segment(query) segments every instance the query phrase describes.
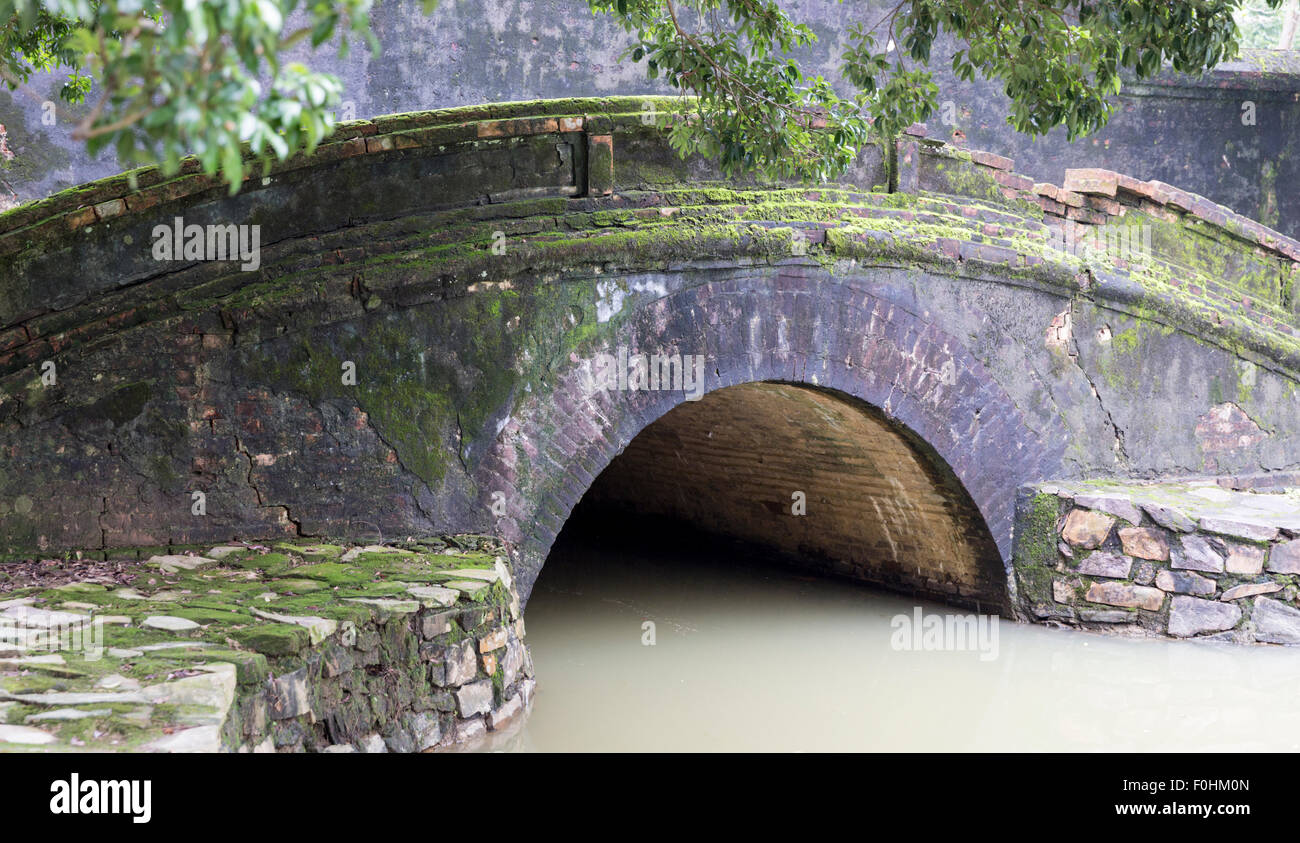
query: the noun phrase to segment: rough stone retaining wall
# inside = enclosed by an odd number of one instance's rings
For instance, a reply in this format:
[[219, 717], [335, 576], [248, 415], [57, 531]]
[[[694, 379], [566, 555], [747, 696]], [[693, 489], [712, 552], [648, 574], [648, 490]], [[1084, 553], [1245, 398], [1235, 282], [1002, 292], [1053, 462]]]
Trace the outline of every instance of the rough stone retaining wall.
[[518, 597], [497, 545], [481, 537], [461, 537], [406, 545], [351, 547], [323, 543], [216, 547], [205, 551], [151, 556], [124, 566], [126, 579], [98, 576], [0, 594], [0, 750], [69, 751], [416, 751], [467, 747], [521, 717], [531, 702], [534, 685]]
[[1300, 644], [1300, 477], [1267, 478], [1268, 486], [1243, 490], [1211, 481], [1136, 485], [1113, 482], [1046, 484], [1024, 490], [1015, 562], [1015, 583], [1022, 612], [1034, 620], [1115, 632], [1250, 643]]

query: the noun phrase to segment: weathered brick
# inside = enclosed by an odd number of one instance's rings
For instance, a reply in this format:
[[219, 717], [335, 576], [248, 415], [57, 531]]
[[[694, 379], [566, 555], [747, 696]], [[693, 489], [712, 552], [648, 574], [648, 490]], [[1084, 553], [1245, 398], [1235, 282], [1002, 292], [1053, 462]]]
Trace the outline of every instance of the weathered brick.
[[97, 216], [93, 207], [86, 207], [68, 213], [65, 218], [69, 228], [75, 230], [92, 224], [97, 221]]
[[1066, 169], [1063, 186], [1065, 190], [1083, 194], [1097, 194], [1111, 197], [1115, 196], [1120, 175], [1112, 171], [1095, 168]]
[[120, 198], [116, 198], [94, 205], [95, 215], [100, 219], [107, 219], [118, 216], [125, 212], [127, 208], [126, 202]]
[[975, 163], [994, 168], [998, 170], [1009, 171], [1014, 167], [1014, 162], [1012, 159], [986, 151], [976, 150], [971, 150], [971, 158]]

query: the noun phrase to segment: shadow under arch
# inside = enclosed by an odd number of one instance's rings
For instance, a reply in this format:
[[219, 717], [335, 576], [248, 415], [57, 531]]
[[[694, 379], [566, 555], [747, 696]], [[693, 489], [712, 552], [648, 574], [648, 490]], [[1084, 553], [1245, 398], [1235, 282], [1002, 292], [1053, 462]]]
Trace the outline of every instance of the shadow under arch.
[[[688, 401], [683, 392], [668, 389], [629, 391], [592, 388], [592, 357], [621, 349], [703, 355], [706, 365], [705, 396], [737, 385], [770, 382], [810, 388], [818, 394], [842, 396], [905, 433], [911, 446], [954, 479], [980, 517], [1001, 561], [1000, 604], [1005, 602], [1018, 488], [1055, 475], [1061, 468], [1065, 437], [1062, 429], [1035, 430], [1001, 384], [955, 337], [929, 318], [873, 292], [869, 272], [837, 277], [813, 267], [783, 267], [774, 274], [755, 272], [678, 289], [632, 308], [585, 357], [574, 353], [544, 390], [537, 390], [515, 406], [502, 425], [494, 447], [479, 466], [477, 485], [485, 509], [498, 497], [508, 508], [496, 521], [496, 530], [512, 547], [512, 563], [524, 603], [554, 542], [573, 509], [612, 462], [649, 426]], [[1026, 364], [1024, 377], [1036, 377]]]
[[797, 566], [976, 609], [1005, 611], [1006, 588], [1001, 556], [979, 510], [951, 470], [923, 440], [876, 409], [842, 392], [787, 382], [760, 381], [726, 387], [677, 406], [641, 431], [595, 480], [565, 525], [582, 524], [588, 528], [651, 522], [664, 532], [677, 526], [762, 548], [767, 554]]

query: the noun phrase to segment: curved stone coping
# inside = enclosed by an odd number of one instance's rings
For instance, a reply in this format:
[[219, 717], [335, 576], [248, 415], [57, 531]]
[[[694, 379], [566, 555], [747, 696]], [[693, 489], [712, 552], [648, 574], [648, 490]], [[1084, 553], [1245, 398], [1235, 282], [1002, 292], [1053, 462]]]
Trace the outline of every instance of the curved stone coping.
[[[471, 141], [564, 132], [612, 133], [616, 118], [624, 125], [642, 125], [643, 108], [650, 105], [668, 112], [681, 107], [681, 101], [673, 97], [632, 97], [582, 98], [496, 103], [390, 115], [338, 124], [334, 133], [310, 155], [300, 154], [272, 165], [265, 175], [260, 168], [246, 176], [243, 190], [255, 189], [264, 177], [360, 155], [423, 147], [441, 147]], [[186, 158], [175, 176], [164, 176], [157, 167], [145, 167], [70, 188], [42, 200], [27, 203], [0, 214], [0, 256], [26, 247], [29, 243], [120, 216], [139, 213], [160, 204], [226, 190], [218, 177], [205, 175], [197, 158]]]
[[198, 555], [176, 553], [149, 557], [129, 585], [84, 582], [1, 594], [0, 606], [0, 751], [415, 751], [466, 745], [522, 714], [532, 697], [532, 671], [513, 583], [495, 543], [479, 536], [450, 539], [473, 550], [461, 550], [438, 539], [405, 547], [302, 544], [216, 547]]
[[1199, 77], [1169, 71], [1142, 82], [1126, 81], [1125, 90], [1149, 87], [1162, 89], [1183, 88], [1195, 93], [1211, 90], [1239, 95], [1243, 91], [1265, 91], [1293, 94], [1300, 89], [1300, 51], [1244, 48], [1237, 58], [1223, 62]]
[[1237, 643], [1300, 644], [1300, 485], [1293, 476], [1288, 484], [1265, 491], [1230, 488], [1216, 479], [1139, 483], [1116, 481], [1047, 483], [1025, 491], [1018, 519], [1018, 536], [1014, 564], [1019, 607], [1026, 616], [1041, 621], [1130, 634], [1194, 638]]
[[[480, 206], [358, 226], [266, 247], [260, 275], [208, 263], [189, 267], [35, 319], [0, 334], [0, 390], [21, 395], [31, 367], [55, 354], [72, 354], [128, 332], [165, 324], [181, 328], [207, 309], [219, 309], [230, 323], [240, 324], [245, 310], [294, 301], [296, 327], [350, 318], [374, 307], [407, 307], [435, 298], [464, 295], [534, 272], [557, 279], [642, 267], [707, 265], [711, 261], [821, 264], [853, 271], [855, 265], [923, 265], [946, 274], [1000, 278], [1010, 283], [1049, 285], [1068, 295], [1081, 293], [1166, 320], [1237, 351], [1248, 349], [1269, 364], [1300, 371], [1300, 341], [1281, 307], [1243, 297], [1232, 287], [1157, 260], [1113, 267], [1049, 247], [1050, 226], [1009, 207], [942, 196], [866, 193], [836, 187], [765, 191], [696, 186], [582, 199], [556, 197]], [[349, 278], [364, 276], [371, 298], [363, 302], [345, 294]], [[509, 236], [512, 247], [501, 257], [489, 249], [497, 230]], [[807, 245], [805, 256], [793, 256], [796, 235]]]
[[[609, 160], [593, 153], [587, 166], [611, 167], [609, 172], [588, 173], [588, 193], [605, 194], [614, 188], [612, 134], [643, 131], [645, 108], [667, 113], [684, 108], [685, 100], [663, 97], [611, 97], [491, 104], [387, 116], [344, 124], [309, 156], [300, 155], [270, 167], [267, 176], [363, 155], [382, 155], [409, 149], [430, 148], [440, 153], [452, 145], [548, 134], [586, 134], [594, 149], [609, 148]], [[1009, 195], [1039, 201], [1048, 214], [1097, 225], [1122, 212], [1107, 200], [1133, 198], [1157, 212], [1208, 225], [1293, 262], [1300, 262], [1300, 242], [1200, 197], [1159, 182], [1146, 182], [1103, 170], [1066, 170], [1064, 189], [1035, 183], [1013, 173], [1014, 161], [991, 153], [962, 150], [935, 140], [929, 144], [985, 167]], [[203, 175], [196, 159], [185, 160], [178, 175], [167, 179], [155, 168], [144, 168], [77, 187], [0, 215], [0, 256], [16, 253], [104, 221], [141, 214], [159, 205], [219, 196], [225, 189], [216, 178]], [[266, 181], [261, 169], [247, 177], [244, 190], [255, 190]], [[912, 126], [904, 137], [924, 137], [924, 125]], [[915, 190], [901, 177], [900, 190]]]

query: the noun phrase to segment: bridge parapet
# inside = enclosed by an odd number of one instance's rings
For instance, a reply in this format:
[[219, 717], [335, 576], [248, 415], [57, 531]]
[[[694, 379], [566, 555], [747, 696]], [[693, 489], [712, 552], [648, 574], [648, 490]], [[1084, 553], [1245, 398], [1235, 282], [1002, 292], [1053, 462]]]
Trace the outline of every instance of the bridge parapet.
[[1247, 309], [1263, 305], [1263, 322], [1278, 320], [1296, 326], [1300, 305], [1293, 293], [1300, 279], [1300, 242], [1205, 198], [1159, 181], [1142, 181], [1120, 173], [1094, 168], [1066, 169], [1062, 186], [1039, 182], [1014, 172], [1013, 160], [987, 152], [970, 151], [926, 138], [924, 125], [911, 127], [900, 144], [899, 188], [917, 192], [944, 193], [1039, 207], [1053, 247], [1074, 254], [1085, 254], [1116, 270], [1129, 271], [1135, 264], [1156, 261], [1167, 265], [1162, 281], [1196, 296], [1208, 289], [1224, 300]]
[[[908, 260], [1000, 265], [1056, 278], [1059, 282], [1189, 317], [1192, 329], [1221, 334], [1268, 357], [1300, 364], [1296, 287], [1300, 274], [1300, 243], [1216, 204], [1159, 182], [1144, 182], [1104, 170], [1066, 170], [1063, 188], [1017, 176], [1011, 160], [926, 139], [916, 126], [898, 142], [895, 193], [880, 150], [869, 146], [842, 182], [817, 189], [726, 181], [707, 161], [677, 159], [651, 120], [681, 107], [680, 100], [647, 97], [498, 104], [386, 117], [346, 124], [315, 151], [251, 176], [235, 198], [190, 159], [174, 179], [147, 168], [89, 184], [0, 215], [0, 374], [66, 345], [68, 329], [109, 330], [132, 319], [93, 299], [200, 264], [180, 257], [161, 263], [150, 249], [159, 227], [182, 215], [187, 223], [258, 225], [270, 259], [252, 274], [262, 282], [285, 272], [285, 243], [408, 215], [471, 209], [437, 220], [445, 228], [454, 224], [463, 252], [444, 271], [470, 270], [474, 251], [485, 254], [493, 232], [525, 237], [538, 221], [552, 226], [514, 256], [546, 264], [543, 247], [563, 244], [574, 260], [591, 234], [602, 237], [637, 227], [666, 235], [702, 221], [717, 223], [692, 235], [734, 239], [738, 227], [785, 231], [831, 261], [891, 250]], [[467, 224], [532, 219], [509, 227]], [[614, 244], [592, 240], [593, 256]], [[340, 263], [357, 255], [338, 249]]]

